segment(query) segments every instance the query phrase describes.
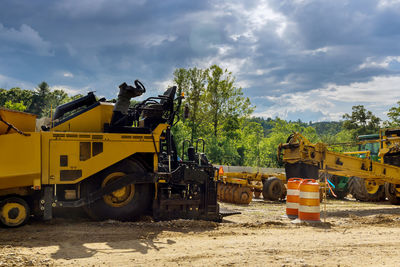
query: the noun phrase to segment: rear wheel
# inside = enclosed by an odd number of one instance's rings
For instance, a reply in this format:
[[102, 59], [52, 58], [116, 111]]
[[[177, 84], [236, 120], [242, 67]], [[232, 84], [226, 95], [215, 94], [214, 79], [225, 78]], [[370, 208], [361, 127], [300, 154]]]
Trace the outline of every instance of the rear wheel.
[[264, 181], [263, 188], [263, 192], [262, 192], [264, 199], [267, 199], [272, 201], [276, 201], [280, 199], [284, 198], [285, 192], [285, 187], [282, 181], [276, 177], [272, 177]]
[[385, 190], [384, 185], [377, 185], [375, 182], [371, 181], [367, 181], [358, 177], [351, 177], [349, 180], [348, 186], [350, 194], [356, 199], [360, 201], [369, 201], [373, 202], [382, 201], [385, 199]]
[[[92, 219], [99, 220], [103, 220], [110, 219], [122, 221], [128, 221], [136, 219], [150, 209], [152, 198], [151, 184], [130, 184], [119, 189], [109, 194], [86, 206], [85, 210]], [[109, 183], [113, 182], [130, 173], [135, 172], [144, 173], [146, 172], [143, 166], [138, 162], [134, 160], [124, 160], [124, 161], [104, 171], [92, 179], [83, 184], [83, 191], [89, 194], [107, 186]]]
[[24, 224], [28, 221], [30, 214], [30, 210], [28, 205], [24, 199], [17, 197], [10, 197], [2, 201], [0, 211], [0, 218], [1, 224], [7, 227], [16, 227], [20, 226]]

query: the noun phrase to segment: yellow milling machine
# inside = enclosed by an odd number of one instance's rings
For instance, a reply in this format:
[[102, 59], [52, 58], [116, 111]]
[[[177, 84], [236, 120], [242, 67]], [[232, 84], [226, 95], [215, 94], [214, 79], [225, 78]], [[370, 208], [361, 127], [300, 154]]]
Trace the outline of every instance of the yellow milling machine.
[[177, 87], [171, 87], [162, 95], [148, 98], [136, 104], [133, 108], [129, 108], [131, 98], [142, 94], [147, 90], [137, 79], [134, 86], [130, 86], [125, 83], [121, 84], [117, 102], [113, 104], [102, 99], [98, 100], [93, 93], [58, 107], [48, 125], [41, 125], [41, 131], [35, 130], [36, 117], [31, 114], [0, 108], [0, 188], [0, 223], [8, 227], [16, 227], [24, 224], [33, 215], [48, 220], [52, 218], [54, 208], [70, 208], [83, 207], [90, 217], [97, 220], [109, 219], [122, 220], [133, 220], [144, 214], [150, 214], [157, 220], [180, 218], [218, 220], [223, 216], [219, 211], [216, 194], [215, 169], [208, 161], [204, 153], [198, 153], [191, 146], [188, 150], [188, 161], [178, 161], [175, 142], [170, 130], [179, 118], [182, 96], [175, 97]]

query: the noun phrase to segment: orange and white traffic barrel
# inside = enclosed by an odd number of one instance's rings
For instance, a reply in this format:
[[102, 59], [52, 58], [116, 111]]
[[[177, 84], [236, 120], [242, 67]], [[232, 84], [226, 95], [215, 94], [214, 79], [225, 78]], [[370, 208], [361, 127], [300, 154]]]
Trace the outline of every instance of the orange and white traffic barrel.
[[300, 191], [299, 198], [299, 207], [298, 214], [300, 221], [309, 222], [320, 222], [320, 199], [319, 184], [316, 180], [312, 179], [304, 179], [301, 183], [299, 187]]
[[288, 217], [293, 219], [298, 217], [299, 199], [299, 186], [303, 179], [299, 178], [290, 178], [287, 183], [287, 187], [286, 208], [286, 214]]

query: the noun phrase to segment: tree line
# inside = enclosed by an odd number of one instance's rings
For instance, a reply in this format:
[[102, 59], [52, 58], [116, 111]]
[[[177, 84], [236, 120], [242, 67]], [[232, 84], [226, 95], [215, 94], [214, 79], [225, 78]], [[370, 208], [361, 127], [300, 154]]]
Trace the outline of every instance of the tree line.
[[15, 87], [8, 90], [0, 88], [0, 106], [11, 109], [15, 110], [28, 112], [36, 115], [40, 118], [41, 117], [50, 117], [52, 108], [53, 110], [58, 106], [83, 96], [79, 94], [70, 97], [64, 90], [59, 89], [51, 90], [49, 86], [46, 82], [41, 82], [34, 90], [22, 89], [18, 87]]
[[[173, 128], [179, 156], [182, 157], [182, 145], [185, 140], [195, 146], [198, 139], [203, 139], [206, 143], [205, 152], [210, 160], [216, 164], [268, 167], [280, 167], [276, 154], [279, 143], [285, 142], [288, 136], [295, 131], [301, 133], [314, 143], [320, 141], [330, 144], [354, 143], [358, 135], [378, 133], [380, 127], [400, 127], [400, 101], [387, 112], [389, 121], [383, 121], [362, 105], [352, 106], [352, 114], [345, 114], [342, 121], [336, 122], [316, 122], [288, 121], [278, 118], [257, 118], [251, 116], [255, 108], [251, 103], [249, 98], [244, 95], [241, 87], [237, 86], [236, 80], [232, 73], [216, 65], [213, 65], [206, 69], [194, 68], [179, 68], [174, 71], [174, 82], [177, 87], [177, 93], [185, 95], [182, 107], [187, 105], [191, 108], [188, 119], [182, 118]], [[14, 88], [7, 90], [0, 88], [0, 106], [12, 109], [29, 112], [41, 117], [45, 116], [50, 117], [51, 109], [82, 96], [78, 95], [70, 96], [63, 90], [51, 90], [47, 82], [42, 82], [33, 90]], [[335, 150], [345, 150], [350, 148], [340, 147]], [[198, 146], [201, 151], [202, 147], [200, 140]]]

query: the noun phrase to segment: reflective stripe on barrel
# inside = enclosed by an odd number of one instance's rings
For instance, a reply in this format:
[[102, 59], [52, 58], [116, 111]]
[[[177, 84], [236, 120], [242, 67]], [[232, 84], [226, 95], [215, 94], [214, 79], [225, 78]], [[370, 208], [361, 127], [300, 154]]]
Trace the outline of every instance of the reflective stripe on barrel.
[[304, 179], [301, 183], [299, 187], [299, 205], [298, 216], [301, 221], [320, 221], [320, 201], [319, 184], [316, 180], [312, 179]]
[[286, 208], [286, 215], [290, 218], [296, 218], [298, 217], [299, 199], [299, 186], [302, 180], [301, 178], [290, 178], [287, 183], [287, 187]]

